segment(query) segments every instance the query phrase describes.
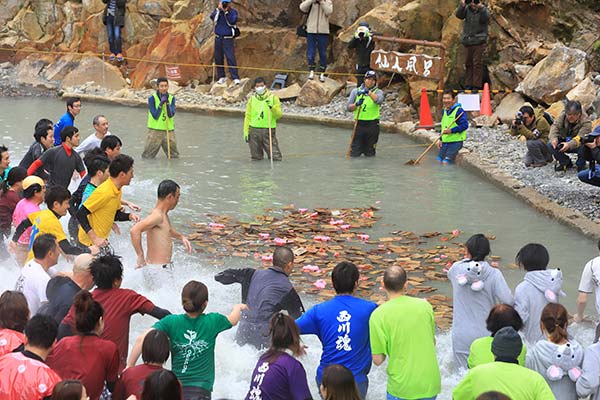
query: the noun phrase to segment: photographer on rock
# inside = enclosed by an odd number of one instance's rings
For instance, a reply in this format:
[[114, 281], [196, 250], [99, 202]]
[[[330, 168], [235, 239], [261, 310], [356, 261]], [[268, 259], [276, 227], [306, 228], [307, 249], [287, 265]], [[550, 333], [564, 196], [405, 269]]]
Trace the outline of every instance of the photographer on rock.
[[573, 166], [572, 161], [566, 153], [578, 153], [576, 164], [578, 171], [585, 169], [585, 160], [582, 155], [583, 147], [581, 143], [582, 138], [591, 132], [591, 122], [582, 109], [580, 101], [568, 101], [564, 110], [555, 121], [550, 130], [548, 147], [557, 162], [555, 166], [555, 171], [565, 171]]
[[488, 8], [479, 0], [461, 0], [460, 4], [455, 12], [455, 16], [459, 19], [464, 20], [463, 33], [461, 37], [461, 43], [466, 47], [466, 58], [465, 65], [466, 73], [464, 85], [467, 90], [477, 90], [482, 89], [483, 85], [484, 71], [484, 57], [488, 36], [488, 28], [491, 14]]
[[544, 116], [544, 109], [534, 110], [530, 105], [524, 105], [519, 110], [513, 121], [509, 132], [512, 136], [516, 136], [527, 144], [527, 152], [524, 159], [526, 167], [541, 167], [553, 161], [552, 155], [547, 146], [548, 137], [550, 129], [550, 125]]
[[585, 162], [589, 162], [589, 168], [581, 170], [578, 174], [579, 180], [585, 183], [600, 187], [600, 167], [595, 164], [600, 161], [600, 126], [597, 126], [594, 131], [582, 138], [582, 157]]

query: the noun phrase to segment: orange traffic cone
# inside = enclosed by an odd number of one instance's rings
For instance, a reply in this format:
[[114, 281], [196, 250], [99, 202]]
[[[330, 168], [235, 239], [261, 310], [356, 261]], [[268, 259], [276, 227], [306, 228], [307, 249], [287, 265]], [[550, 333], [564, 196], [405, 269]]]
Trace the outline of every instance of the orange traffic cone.
[[490, 91], [489, 84], [486, 82], [484, 85], [483, 93], [481, 102], [480, 111], [480, 115], [483, 115], [492, 116], [492, 109], [491, 104]]
[[422, 88], [421, 93], [420, 107], [419, 114], [419, 126], [416, 128], [425, 129], [430, 129], [434, 128], [434, 124], [428, 99], [427, 90], [426, 88]]

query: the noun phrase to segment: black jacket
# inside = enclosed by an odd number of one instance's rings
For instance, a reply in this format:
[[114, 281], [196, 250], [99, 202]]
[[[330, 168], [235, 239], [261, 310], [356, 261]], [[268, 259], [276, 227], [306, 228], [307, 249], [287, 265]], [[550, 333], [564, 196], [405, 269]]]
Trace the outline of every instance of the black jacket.
[[366, 67], [370, 65], [370, 59], [371, 53], [374, 49], [375, 45], [373, 38], [370, 36], [362, 39], [354, 37], [351, 40], [348, 45], [348, 49], [356, 49], [357, 59], [357, 67]]
[[[127, 0], [116, 0], [115, 21], [115, 25], [122, 27], [125, 25], [125, 20], [126, 4]], [[108, 9], [110, 0], [102, 0], [106, 5], [103, 15], [102, 21], [106, 26], [106, 22], [108, 14]]]
[[305, 311], [300, 298], [288, 278], [282, 270], [276, 267], [271, 267], [265, 270], [256, 270], [251, 268], [241, 269], [228, 269], [215, 276], [215, 280], [223, 284], [242, 283], [242, 302], [248, 305], [248, 310], [243, 312], [236, 335], [236, 340], [240, 345], [250, 344], [259, 349], [269, 347], [269, 322], [274, 313], [284, 310], [294, 319], [299, 318]]
[[483, 8], [473, 11], [468, 5], [464, 6], [459, 5], [455, 13], [456, 17], [464, 21], [463, 33], [461, 37], [461, 43], [466, 46], [470, 46], [482, 44], [487, 42], [489, 21], [491, 16], [489, 9], [485, 6]]

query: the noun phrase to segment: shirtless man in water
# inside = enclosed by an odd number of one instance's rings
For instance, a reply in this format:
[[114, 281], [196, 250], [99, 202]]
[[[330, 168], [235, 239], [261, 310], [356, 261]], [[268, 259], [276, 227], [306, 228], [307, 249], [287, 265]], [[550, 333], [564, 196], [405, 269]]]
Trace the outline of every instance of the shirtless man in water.
[[[180, 195], [180, 188], [178, 184], [171, 180], [163, 180], [158, 187], [158, 199], [156, 205], [147, 217], [137, 223], [131, 228], [130, 232], [132, 244], [137, 254], [137, 269], [149, 264], [167, 267], [172, 263], [172, 238], [182, 240], [187, 252], [191, 253], [192, 249], [191, 244], [187, 238], [173, 228], [168, 216], [168, 212], [174, 209], [177, 205]], [[142, 245], [142, 233], [147, 231], [147, 246], [148, 250], [145, 257]]]

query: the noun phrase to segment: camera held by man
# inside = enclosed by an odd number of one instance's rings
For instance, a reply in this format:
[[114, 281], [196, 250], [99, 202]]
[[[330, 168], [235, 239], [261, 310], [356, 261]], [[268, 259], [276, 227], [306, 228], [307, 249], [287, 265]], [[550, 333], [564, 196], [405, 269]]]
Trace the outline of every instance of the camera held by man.
[[600, 162], [600, 126], [598, 126], [589, 134], [585, 135], [582, 139], [583, 149], [582, 154], [583, 158], [589, 165], [589, 167], [580, 171], [578, 175], [579, 180], [585, 183], [600, 187], [600, 169], [597, 165], [597, 162]]
[[541, 167], [552, 161], [552, 156], [547, 146], [548, 137], [550, 130], [550, 122], [545, 118], [543, 109], [534, 110], [530, 105], [524, 105], [519, 110], [512, 122], [509, 133], [513, 136], [517, 136], [520, 140], [525, 142], [528, 150], [525, 156], [524, 160], [526, 167]]

